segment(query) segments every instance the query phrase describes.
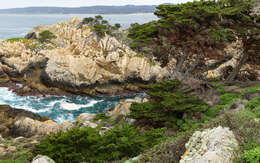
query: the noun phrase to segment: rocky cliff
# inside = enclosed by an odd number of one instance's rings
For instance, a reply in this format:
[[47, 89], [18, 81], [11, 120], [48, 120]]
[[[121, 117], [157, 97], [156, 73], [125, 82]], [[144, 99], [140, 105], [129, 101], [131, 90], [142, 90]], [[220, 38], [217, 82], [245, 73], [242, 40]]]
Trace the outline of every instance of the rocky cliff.
[[81, 92], [89, 94], [104, 93], [117, 93], [126, 89], [135, 90], [139, 89], [137, 85], [163, 79], [168, 75], [167, 70], [160, 67], [159, 63], [157, 63], [147, 58], [140, 56], [115, 38], [111, 36], [99, 37], [91, 29], [90, 25], [84, 25], [80, 27], [81, 19], [74, 18], [66, 22], [62, 22], [49, 26], [36, 26], [26, 37], [39, 38], [39, 34], [44, 31], [51, 31], [56, 37], [49, 42], [45, 43], [41, 43], [36, 39], [25, 39], [13, 41], [0, 41], [0, 59], [1, 81], [5, 82], [10, 81], [19, 81], [26, 85], [30, 88], [35, 89], [41, 92], [51, 92], [49, 87], [56, 87], [61, 88], [60, 91], [66, 90], [74, 92]]

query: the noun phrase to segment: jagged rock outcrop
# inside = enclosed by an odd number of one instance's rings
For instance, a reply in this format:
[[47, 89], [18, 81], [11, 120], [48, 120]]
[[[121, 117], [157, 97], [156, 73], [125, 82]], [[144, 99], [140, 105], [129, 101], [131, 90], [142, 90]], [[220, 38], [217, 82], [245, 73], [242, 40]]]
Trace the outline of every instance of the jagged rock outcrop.
[[231, 131], [227, 128], [222, 128], [220, 125], [219, 127], [211, 129], [207, 129], [201, 132], [199, 131], [195, 132], [186, 145], [186, 151], [181, 160], [180, 163], [205, 163], [209, 162], [220, 163], [233, 163], [232, 159], [234, 152], [234, 150], [238, 148], [238, 143], [232, 131]]
[[[37, 83], [39, 83], [39, 77], [42, 84], [49, 86], [62, 88], [62, 90], [68, 90], [73, 92], [74, 87], [79, 89], [75, 92], [83, 92], [85, 88], [102, 88], [99, 92], [113, 91], [112, 87], [106, 90], [103, 88], [110, 85], [120, 86], [122, 89], [116, 88], [121, 91], [126, 88], [119, 84], [129, 83], [148, 82], [156, 80], [160, 80], [168, 76], [168, 72], [165, 68], [161, 68], [159, 64], [145, 57], [140, 56], [114, 37], [106, 35], [103, 39], [94, 33], [88, 25], [84, 25], [80, 28], [77, 27], [81, 22], [79, 18], [74, 18], [66, 22], [60, 22], [50, 26], [37, 26], [27, 35], [30, 40], [10, 41], [4, 41], [0, 42], [0, 71], [3, 77], [3, 81], [7, 81], [8, 77], [20, 77], [22, 82], [30, 80], [25, 78], [37, 68], [41, 75], [36, 76]], [[40, 33], [47, 30], [51, 32], [57, 37], [48, 42], [42, 43], [32, 38], [39, 38]], [[25, 83], [30, 87], [37, 88], [37, 86], [31, 86], [32, 81]], [[89, 90], [85, 92], [91, 94]], [[43, 89], [39, 92], [44, 92]]]
[[13, 42], [4, 41], [0, 43], [0, 49], [1, 65], [1, 69], [10, 76], [15, 76], [22, 75], [27, 70], [31, 67], [30, 66], [36, 65], [39, 63], [43, 63], [46, 58], [45, 56], [39, 53], [36, 53], [31, 50], [27, 47], [29, 43], [32, 44], [34, 43], [31, 41], [25, 42], [21, 41]]

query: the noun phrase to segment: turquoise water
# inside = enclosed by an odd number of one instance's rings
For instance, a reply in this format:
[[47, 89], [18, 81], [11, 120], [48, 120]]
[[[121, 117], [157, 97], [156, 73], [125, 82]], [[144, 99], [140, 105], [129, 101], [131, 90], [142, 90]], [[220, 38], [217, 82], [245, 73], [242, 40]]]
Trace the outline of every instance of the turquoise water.
[[[64, 15], [60, 14], [44, 15], [26, 15], [6, 14], [0, 14], [0, 21], [1, 19], [0, 28], [0, 39], [5, 39], [17, 37], [23, 37], [34, 27], [38, 25], [49, 25], [54, 24], [60, 21], [63, 21], [68, 20], [74, 17], [84, 18], [87, 17], [93, 17], [96, 15], [92, 14], [68, 14]], [[125, 28], [129, 27], [132, 23], [138, 22], [139, 23], [143, 23], [151, 21], [157, 19], [157, 17], [151, 13], [147, 13], [143, 14], [132, 14], [110, 15], [101, 15], [112, 24], [119, 23]]]
[[76, 97], [56, 96], [50, 96], [38, 98], [37, 97], [27, 96], [26, 97], [17, 95], [11, 91], [10, 91], [5, 87], [0, 87], [0, 104], [7, 104], [13, 107], [22, 109], [30, 111], [36, 113], [40, 115], [46, 116], [55, 121], [59, 123], [66, 121], [73, 121], [82, 113], [100, 113], [108, 110], [116, 105], [120, 100], [128, 98], [133, 98], [137, 96], [144, 96], [143, 94], [123, 96], [97, 97], [99, 98], [80, 97], [80, 96]]

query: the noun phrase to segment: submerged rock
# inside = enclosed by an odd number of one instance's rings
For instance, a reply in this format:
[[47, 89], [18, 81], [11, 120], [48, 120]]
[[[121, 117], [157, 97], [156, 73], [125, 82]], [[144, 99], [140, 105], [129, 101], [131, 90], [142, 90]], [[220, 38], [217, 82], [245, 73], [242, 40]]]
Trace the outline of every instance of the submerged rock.
[[195, 132], [186, 145], [186, 151], [181, 160], [180, 163], [206, 163], [210, 162], [215, 163], [233, 163], [232, 159], [234, 152], [234, 150], [238, 148], [238, 143], [232, 131], [231, 132], [228, 128], [224, 128], [220, 126], [219, 127], [211, 129], [207, 129], [201, 132], [199, 131]]

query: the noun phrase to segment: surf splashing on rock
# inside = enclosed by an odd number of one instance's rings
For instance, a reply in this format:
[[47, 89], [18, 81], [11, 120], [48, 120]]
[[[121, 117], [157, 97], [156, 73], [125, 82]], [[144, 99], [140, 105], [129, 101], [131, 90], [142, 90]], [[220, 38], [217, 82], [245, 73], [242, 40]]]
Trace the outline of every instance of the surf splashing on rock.
[[133, 98], [137, 96], [145, 96], [142, 94], [134, 94], [126, 96], [117, 96], [101, 97], [93, 98], [77, 96], [78, 97], [56, 96], [50, 96], [37, 98], [32, 96], [19, 96], [5, 87], [0, 87], [0, 104], [7, 104], [15, 108], [19, 108], [33, 112], [43, 116], [46, 116], [55, 121], [61, 123], [65, 121], [73, 121], [82, 113], [95, 113], [93, 114], [104, 112], [110, 109], [120, 102], [120, 100], [124, 99]]

